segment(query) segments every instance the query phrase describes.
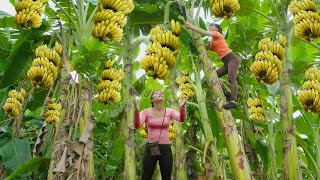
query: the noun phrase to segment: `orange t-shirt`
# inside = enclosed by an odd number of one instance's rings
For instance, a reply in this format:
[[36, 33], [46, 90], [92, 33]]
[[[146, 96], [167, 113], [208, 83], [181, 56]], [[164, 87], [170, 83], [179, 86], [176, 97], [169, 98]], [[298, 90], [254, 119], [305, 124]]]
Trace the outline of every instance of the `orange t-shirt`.
[[233, 51], [228, 47], [228, 45], [225, 40], [221, 33], [217, 31], [213, 31], [213, 36], [210, 43], [209, 48], [211, 50], [217, 53], [221, 60], [225, 55]]

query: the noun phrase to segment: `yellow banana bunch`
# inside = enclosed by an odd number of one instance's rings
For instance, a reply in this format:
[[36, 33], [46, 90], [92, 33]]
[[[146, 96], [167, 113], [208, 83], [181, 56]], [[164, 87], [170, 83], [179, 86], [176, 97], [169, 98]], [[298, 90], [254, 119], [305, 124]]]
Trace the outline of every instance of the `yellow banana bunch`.
[[174, 35], [179, 36], [181, 32], [181, 26], [179, 22], [174, 20], [173, 18], [171, 21], [171, 30]]
[[272, 42], [271, 38], [267, 37], [262, 39], [258, 42], [258, 46], [259, 50], [265, 50], [269, 45], [269, 44], [273, 43]]
[[59, 122], [60, 113], [62, 108], [61, 104], [55, 102], [55, 98], [53, 98], [49, 101], [51, 102], [47, 105], [46, 110], [44, 115], [45, 119], [45, 122], [49, 124], [50, 123], [52, 123], [57, 126]]
[[212, 12], [213, 13], [215, 17], [220, 18], [224, 17], [223, 18], [227, 19], [232, 17], [236, 11], [240, 9], [240, 5], [237, 0], [219, 0], [213, 1], [215, 0], [210, 0], [210, 5]]
[[303, 90], [314, 89], [318, 91], [319, 93], [320, 91], [320, 86], [319, 81], [312, 80], [308, 80], [304, 82], [303, 86]]
[[289, 10], [291, 14], [295, 15], [300, 12], [303, 11], [310, 11], [317, 12], [317, 5], [314, 1], [310, 0], [295, 0], [291, 1], [291, 2], [289, 6]]
[[176, 82], [179, 84], [183, 84], [188, 83], [188, 80], [186, 80], [190, 77], [185, 75], [183, 76], [179, 76], [176, 78]]
[[250, 107], [262, 107], [262, 103], [260, 99], [256, 98], [249, 98], [247, 101], [247, 105]]
[[106, 105], [112, 105], [112, 104], [120, 102], [121, 99], [120, 92], [116, 91], [118, 90], [112, 89], [105, 89], [99, 93], [98, 98], [98, 102], [104, 103]]
[[302, 11], [300, 12], [295, 15], [293, 20], [294, 24], [297, 24], [301, 22], [306, 19], [312, 20], [310, 21], [313, 22], [320, 22], [320, 15], [318, 13], [310, 11]]
[[170, 123], [168, 137], [170, 141], [172, 141], [176, 139], [176, 135], [173, 123]]
[[34, 87], [39, 88], [41, 87], [47, 89], [51, 87], [54, 83], [54, 79], [50, 70], [43, 66], [32, 66], [29, 71], [28, 69], [27, 75], [29, 79], [30, 79], [33, 86]]
[[141, 128], [139, 132], [139, 135], [143, 138], [147, 138], [148, 134], [147, 127], [146, 128], [146, 123], [144, 123]]
[[281, 34], [279, 36], [279, 42], [283, 48], [284, 47], [285, 47], [287, 43], [286, 36], [285, 36]]
[[261, 51], [256, 54], [255, 59], [257, 61], [268, 61], [272, 63], [272, 64], [276, 66], [278, 73], [279, 75], [282, 71], [282, 64], [278, 57], [272, 54], [271, 51]]
[[18, 92], [15, 90], [10, 90], [8, 94], [9, 96], [5, 103], [3, 107], [4, 112], [5, 110], [5, 115], [9, 117], [14, 117], [12, 118], [19, 116], [20, 112], [22, 111], [22, 107], [25, 100], [26, 91], [22, 88], [20, 92]]
[[249, 118], [253, 120], [264, 122], [266, 121], [265, 112], [263, 108], [262, 107], [262, 103], [260, 99], [256, 98], [250, 98], [247, 100], [247, 104], [249, 107]]
[[189, 74], [188, 70], [183, 70], [182, 72], [183, 76], [179, 76], [176, 78], [176, 82], [179, 84], [180, 96], [179, 98], [181, 99], [185, 98], [190, 100], [191, 99], [196, 96], [195, 95], [194, 90], [192, 86], [188, 81], [188, 79], [191, 80]]
[[179, 99], [188, 99], [188, 100], [193, 98], [194, 96], [195, 98], [195, 94], [193, 90], [194, 89], [183, 89], [180, 94]]
[[28, 30], [32, 28], [36, 28], [40, 27], [42, 22], [41, 15], [45, 10], [43, 2], [44, 3], [46, 3], [46, 1], [42, 1], [38, 0], [39, 1], [27, 0], [20, 0], [16, 5], [15, 9], [16, 9], [17, 14], [14, 16], [14, 20], [15, 24], [19, 26], [23, 29], [27, 29]]
[[305, 89], [307, 90], [302, 90], [298, 96], [298, 100], [299, 100], [304, 110], [308, 112], [313, 112], [320, 113], [320, 107], [319, 92], [317, 90], [313, 89]]
[[295, 25], [295, 32], [296, 36], [298, 36], [306, 40], [307, 41], [312, 41], [316, 38], [320, 37], [320, 22], [313, 22], [309, 19], [305, 19]]
[[99, 93], [98, 98], [98, 102], [104, 103], [106, 105], [110, 105], [114, 103], [118, 103], [121, 99], [120, 93], [121, 85], [120, 81], [124, 78], [124, 73], [122, 69], [118, 69], [116, 70], [113, 66], [115, 62], [115, 60], [109, 59], [105, 62], [104, 67], [105, 68], [101, 73], [100, 78], [100, 82], [97, 87]]
[[92, 29], [92, 36], [100, 40], [101, 42], [108, 43], [119, 41], [122, 39], [123, 35], [123, 28], [127, 22], [127, 19], [126, 14], [130, 13], [133, 10], [134, 6], [133, 0], [102, 0], [99, 5], [98, 4], [99, 9], [94, 16], [93, 20], [94, 20], [95, 25]]
[[109, 69], [112, 68], [112, 67], [115, 62], [115, 60], [110, 59], [106, 61], [104, 67], [105, 69]]
[[310, 68], [306, 71], [305, 76], [306, 80], [309, 80], [320, 81], [320, 73], [317, 67], [316, 68], [315, 66]]
[[58, 42], [56, 40], [55, 45], [53, 49], [61, 56], [62, 54], [62, 45]]
[[186, 83], [184, 84], [180, 84], [179, 87], [180, 90], [189, 89], [193, 89], [192, 85], [190, 83]]

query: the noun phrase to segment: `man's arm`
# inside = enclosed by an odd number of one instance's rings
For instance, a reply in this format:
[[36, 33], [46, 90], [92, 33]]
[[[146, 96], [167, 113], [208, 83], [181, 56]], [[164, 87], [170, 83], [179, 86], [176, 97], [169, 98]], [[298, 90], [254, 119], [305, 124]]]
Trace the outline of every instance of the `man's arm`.
[[213, 32], [205, 30], [201, 28], [197, 27], [190, 23], [191, 22], [186, 21], [185, 23], [185, 27], [194, 31], [204, 36], [208, 36], [212, 37], [213, 36]]

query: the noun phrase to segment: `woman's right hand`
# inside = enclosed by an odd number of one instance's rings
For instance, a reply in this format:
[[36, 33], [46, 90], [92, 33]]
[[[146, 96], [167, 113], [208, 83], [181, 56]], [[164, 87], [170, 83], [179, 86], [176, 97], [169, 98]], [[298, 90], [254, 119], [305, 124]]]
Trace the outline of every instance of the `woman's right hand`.
[[140, 106], [140, 100], [141, 99], [137, 98], [134, 100], [135, 110], [137, 112], [139, 112]]

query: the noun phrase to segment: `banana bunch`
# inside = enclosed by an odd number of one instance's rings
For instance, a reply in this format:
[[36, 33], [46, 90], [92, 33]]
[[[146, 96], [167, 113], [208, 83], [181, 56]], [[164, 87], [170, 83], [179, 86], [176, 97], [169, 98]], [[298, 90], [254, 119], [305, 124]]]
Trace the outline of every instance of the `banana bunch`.
[[[268, 37], [260, 40], [258, 44], [258, 47], [260, 51], [269, 51], [273, 54], [277, 56], [280, 60], [283, 60], [285, 56], [285, 51], [284, 46], [281, 45], [280, 42], [275, 42], [273, 41]], [[281, 43], [284, 43], [283, 38], [281, 38]]]
[[317, 67], [312, 67], [307, 70], [305, 74], [306, 80], [303, 85], [302, 89], [299, 95], [298, 96], [298, 100], [299, 100], [301, 104], [303, 109], [308, 112], [320, 113], [320, 82], [319, 84], [320, 76], [319, 71]]
[[171, 122], [169, 127], [169, 131], [168, 136], [169, 140], [172, 141], [176, 139], [176, 135], [174, 127], [173, 122]]
[[123, 28], [127, 22], [127, 18], [126, 15], [132, 11], [134, 7], [133, 0], [102, 0], [99, 5], [99, 9], [96, 14], [95, 14], [93, 19], [95, 24], [93, 28], [92, 29], [92, 36], [96, 38], [105, 43], [109, 43], [119, 41], [122, 39], [123, 35]]
[[26, 94], [26, 91], [22, 88], [20, 92], [18, 92], [15, 90], [10, 90], [8, 94], [9, 96], [6, 101], [3, 107], [4, 112], [5, 110], [5, 115], [11, 117], [15, 117], [19, 116], [20, 112], [22, 111], [22, 107], [24, 103]]
[[143, 138], [147, 138], [148, 134], [147, 127], [146, 128], [146, 123], [144, 123], [141, 128], [139, 132], [139, 135]]
[[117, 69], [119, 70], [114, 69], [113, 66], [116, 60], [112, 60], [110, 59], [105, 62], [104, 69], [101, 73], [100, 76], [100, 82], [97, 87], [99, 93], [98, 98], [98, 102], [104, 103], [106, 105], [111, 105], [115, 103], [118, 103], [121, 99], [120, 91], [121, 89], [121, 85], [120, 81], [124, 78], [124, 73], [122, 69]]
[[179, 46], [180, 42], [178, 37], [181, 32], [181, 26], [179, 22], [172, 19], [171, 22], [171, 30], [167, 30], [163, 29], [160, 25], [153, 27], [150, 31], [150, 38], [152, 42], [147, 48], [146, 52], [146, 56], [141, 59], [141, 67], [146, 71], [146, 75], [152, 78], [156, 78], [164, 80], [169, 76], [170, 70], [168, 70], [176, 65], [176, 57], [179, 51]]
[[236, 11], [240, 9], [240, 5], [238, 2], [238, 0], [210, 0], [210, 5], [212, 12], [213, 13], [215, 17], [220, 18], [224, 17], [222, 18], [228, 19], [232, 17]]
[[317, 12], [317, 5], [314, 1], [310, 0], [295, 0], [291, 1], [291, 2], [289, 6], [289, 12], [294, 15], [295, 15], [301, 12], [302, 11], [306, 11], [306, 12], [308, 11]]
[[55, 98], [51, 98], [50, 103], [47, 105], [46, 110], [44, 115], [45, 119], [45, 122], [49, 124], [50, 123], [52, 123], [56, 125], [59, 123], [59, 119], [61, 110], [62, 107], [60, 103], [56, 103], [55, 101], [57, 100]]
[[162, 58], [166, 60], [166, 65], [167, 63], [170, 69], [176, 65], [176, 59], [175, 55], [170, 49], [166, 47], [162, 47], [160, 43], [158, 42], [153, 42], [153, 43], [147, 46], [147, 51], [146, 49], [147, 55], [151, 54], [155, 54], [160, 58]]
[[294, 15], [294, 17], [293, 21], [295, 25], [295, 34], [300, 37], [307, 41], [312, 41], [315, 39], [320, 37], [320, 15], [317, 11], [317, 4], [312, 0], [292, 0], [289, 6], [289, 9], [290, 13]]
[[171, 21], [171, 30], [174, 35], [179, 36], [181, 32], [181, 26], [179, 22], [174, 20], [173, 18]]
[[285, 55], [285, 51], [284, 47], [286, 46], [286, 37], [281, 34], [279, 36], [279, 42], [275, 42], [273, 41], [268, 37], [261, 39], [258, 44], [258, 47], [260, 51], [256, 54], [255, 59], [253, 63], [250, 68], [251, 71], [254, 75], [257, 81], [261, 83], [265, 83], [270, 85], [277, 81], [282, 71], [282, 65], [281, 60], [284, 59]]
[[310, 68], [306, 71], [305, 76], [306, 80], [309, 80], [320, 81], [320, 73], [317, 67], [312, 67]]
[[265, 112], [263, 108], [262, 107], [262, 103], [260, 99], [256, 98], [250, 98], [247, 100], [247, 104], [249, 107], [249, 117], [250, 119], [262, 122], [265, 122], [266, 120], [265, 116]]
[[188, 81], [188, 78], [190, 81], [190, 78], [188, 70], [183, 70], [185, 71], [182, 71], [183, 76], [178, 76], [176, 79], [176, 81], [179, 85], [180, 95], [179, 99], [191, 99], [196, 96], [195, 95], [194, 90], [192, 86]]
[[48, 48], [47, 45], [41, 45], [35, 49], [36, 58], [33, 60], [31, 68], [28, 70], [27, 75], [29, 79], [30, 79], [33, 86], [34, 87], [39, 88], [41, 87], [45, 89], [48, 89], [52, 87], [56, 78], [57, 78], [58, 70], [60, 63], [61, 60], [60, 55], [62, 52], [62, 46], [57, 41], [53, 49]]
[[28, 30], [32, 28], [36, 28], [40, 27], [42, 22], [41, 15], [45, 10], [44, 5], [45, 2], [46, 4], [46, 1], [36, 0], [20, 0], [16, 5], [15, 9], [17, 13], [14, 17], [14, 21], [16, 25], [20, 26], [22, 29], [26, 29]]

